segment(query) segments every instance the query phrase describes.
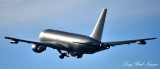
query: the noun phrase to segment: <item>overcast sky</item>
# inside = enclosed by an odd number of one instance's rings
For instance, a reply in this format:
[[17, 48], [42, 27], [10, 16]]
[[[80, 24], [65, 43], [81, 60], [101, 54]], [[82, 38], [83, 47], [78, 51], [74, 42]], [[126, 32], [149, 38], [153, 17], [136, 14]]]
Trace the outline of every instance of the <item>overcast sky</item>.
[[[90, 35], [99, 16], [103, 8], [107, 8], [108, 10], [106, 18], [103, 36], [102, 41], [109, 41], [126, 40], [133, 39], [146, 38], [153, 37], [160, 38], [160, 30], [159, 32], [160, 26], [160, 0], [0, 0], [0, 69], [45, 69], [43, 68], [50, 69], [65, 69], [63, 68], [72, 69], [119, 69], [134, 69], [132, 68], [139, 69], [160, 69], [160, 58], [159, 54], [160, 50], [160, 46], [159, 39], [150, 41], [148, 41], [147, 45], [143, 46], [136, 44], [127, 45], [123, 45], [112, 47], [108, 50], [103, 51], [93, 54], [89, 55], [85, 55], [80, 59], [72, 57], [66, 58], [62, 60], [58, 58], [59, 53], [55, 50], [49, 48], [45, 51], [40, 54], [33, 52], [31, 48], [31, 44], [20, 43], [17, 45], [13, 45], [9, 44], [8, 40], [4, 40], [4, 36], [9, 36], [13, 37], [26, 39], [39, 41], [39, 33], [45, 29], [53, 29], [71, 32], [86, 35]], [[157, 66], [149, 67], [147, 65], [139, 66], [133, 66], [129, 67], [124, 65], [125, 62], [133, 63], [138, 62], [147, 64], [148, 62], [154, 64], [158, 64]]]

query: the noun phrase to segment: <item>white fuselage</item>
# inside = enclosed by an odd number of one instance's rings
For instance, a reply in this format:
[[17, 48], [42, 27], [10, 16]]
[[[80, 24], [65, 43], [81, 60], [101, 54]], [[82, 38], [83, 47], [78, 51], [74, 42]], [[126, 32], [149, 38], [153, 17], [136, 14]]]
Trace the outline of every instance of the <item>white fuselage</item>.
[[[91, 54], [96, 52], [100, 50], [101, 47], [100, 46], [101, 42], [94, 39], [90, 37], [78, 34], [71, 33], [62, 31], [47, 29], [48, 30], [43, 30], [45, 31], [41, 32], [39, 38], [40, 36], [40, 41], [43, 42], [51, 43], [56, 44], [60, 44], [59, 47], [55, 47], [58, 48], [61, 50], [64, 50], [70, 52], [76, 52], [86, 54]], [[51, 48], [53, 48], [52, 46]]]

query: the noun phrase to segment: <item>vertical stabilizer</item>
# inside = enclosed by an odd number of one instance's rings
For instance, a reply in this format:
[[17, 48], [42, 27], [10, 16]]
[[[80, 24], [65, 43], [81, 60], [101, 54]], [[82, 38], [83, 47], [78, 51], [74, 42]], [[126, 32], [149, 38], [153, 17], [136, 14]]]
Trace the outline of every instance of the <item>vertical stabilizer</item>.
[[103, 33], [103, 29], [105, 21], [105, 20], [107, 9], [104, 8], [102, 11], [100, 16], [95, 26], [93, 31], [92, 32], [90, 36], [91, 37], [99, 41], [101, 41], [102, 33]]

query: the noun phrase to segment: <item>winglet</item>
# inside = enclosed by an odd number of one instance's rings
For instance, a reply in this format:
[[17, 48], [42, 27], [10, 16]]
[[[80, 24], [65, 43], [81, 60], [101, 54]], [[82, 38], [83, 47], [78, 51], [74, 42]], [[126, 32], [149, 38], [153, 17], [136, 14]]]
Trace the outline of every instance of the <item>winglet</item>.
[[91, 37], [99, 41], [101, 41], [102, 33], [103, 33], [103, 29], [105, 21], [106, 13], [107, 13], [107, 9], [105, 7], [102, 11], [100, 16], [95, 26], [93, 31], [92, 32], [90, 36]]

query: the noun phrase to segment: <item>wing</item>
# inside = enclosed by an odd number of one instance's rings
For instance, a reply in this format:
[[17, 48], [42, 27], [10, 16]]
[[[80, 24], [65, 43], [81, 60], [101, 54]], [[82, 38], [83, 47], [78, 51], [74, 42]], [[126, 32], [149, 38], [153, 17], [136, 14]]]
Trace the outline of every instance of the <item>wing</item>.
[[34, 41], [27, 40], [21, 39], [10, 37], [4, 37], [5, 39], [9, 39], [11, 44], [16, 44], [20, 42], [29, 43], [29, 44], [33, 44], [41, 46], [50, 47], [54, 49], [57, 49], [57, 47], [61, 47], [61, 46], [56, 44], [50, 43], [46, 43]]
[[108, 42], [104, 42], [105, 45], [108, 46], [106, 45], [112, 46], [126, 44], [137, 43], [143, 45], [147, 44], [146, 43], [146, 40], [151, 40], [156, 39], [158, 38], [144, 38], [146, 39], [142, 39], [130, 40], [118, 41]]

